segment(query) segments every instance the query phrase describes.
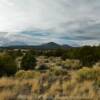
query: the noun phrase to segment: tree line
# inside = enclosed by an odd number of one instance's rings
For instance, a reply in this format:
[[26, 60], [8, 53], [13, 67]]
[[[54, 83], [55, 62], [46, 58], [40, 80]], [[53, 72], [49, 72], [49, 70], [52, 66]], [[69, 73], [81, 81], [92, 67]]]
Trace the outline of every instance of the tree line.
[[5, 75], [10, 75], [15, 74], [18, 70], [16, 60], [16, 58], [21, 56], [22, 57], [21, 64], [21, 69], [26, 70], [34, 70], [36, 65], [36, 61], [37, 63], [36, 58], [37, 56], [41, 56], [41, 55], [49, 57], [51, 56], [56, 57], [61, 57], [63, 60], [68, 59], [76, 59], [81, 60], [79, 61], [83, 64], [81, 65], [84, 66], [90, 67], [97, 62], [100, 61], [100, 46], [92, 46], [94, 47], [89, 46], [85, 46], [83, 47], [74, 48], [66, 49], [61, 49], [61, 48], [53, 50], [36, 50], [30, 49], [25, 53], [24, 53], [20, 50], [16, 51], [12, 50], [10, 51], [6, 51], [6, 53], [4, 54], [0, 54], [0, 76]]
[[92, 46], [94, 47], [89, 46], [85, 46], [83, 47], [74, 48], [66, 49], [59, 49], [52, 51], [52, 50], [47, 52], [43, 52], [42, 55], [48, 56], [49, 58], [49, 56], [60, 57], [64, 60], [67, 59], [76, 59], [80, 60], [83, 66], [90, 66], [94, 64], [100, 60], [100, 46]]

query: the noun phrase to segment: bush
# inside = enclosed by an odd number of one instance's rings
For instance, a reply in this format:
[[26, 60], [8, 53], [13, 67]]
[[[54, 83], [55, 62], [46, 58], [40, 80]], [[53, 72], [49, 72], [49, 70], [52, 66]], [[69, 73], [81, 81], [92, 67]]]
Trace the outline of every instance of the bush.
[[33, 78], [34, 76], [34, 72], [32, 71], [27, 71], [21, 70], [17, 72], [15, 76], [17, 78], [23, 78], [21, 79], [26, 78], [26, 79], [29, 78]]
[[21, 50], [21, 49], [14, 51], [13, 49], [11, 50], [6, 51], [7, 54], [11, 56], [12, 56], [13, 59], [16, 59], [18, 57], [23, 56], [23, 54]]
[[100, 68], [89, 68], [83, 67], [85, 68], [81, 69], [77, 72], [78, 78], [80, 80], [97, 80], [99, 78], [100, 74]]
[[96, 81], [94, 81], [93, 85], [96, 90], [100, 90], [100, 79]]
[[22, 59], [21, 65], [21, 69], [26, 70], [31, 70], [35, 69], [36, 64], [36, 60], [34, 56], [35, 55], [30, 54], [32, 53], [27, 53], [27, 55], [26, 53]]
[[39, 66], [38, 69], [39, 70], [47, 70], [48, 68], [48, 66], [44, 64], [43, 64]]
[[71, 60], [68, 59], [66, 60], [65, 60], [63, 64], [63, 68], [68, 69], [77, 69], [81, 68], [81, 64], [79, 60], [73, 60], [69, 59]]
[[51, 69], [53, 74], [56, 76], [65, 75], [69, 74], [68, 73], [67, 71], [58, 66], [56, 66], [52, 69]]
[[0, 58], [0, 76], [5, 75], [10, 75], [15, 74], [17, 70], [17, 66], [15, 61], [10, 55], [4, 54], [5, 55], [1, 55]]
[[23, 78], [24, 76], [25, 71], [23, 70], [21, 70], [19, 71], [14, 75], [18, 78]]
[[93, 46], [94, 47], [89, 46], [85, 46], [83, 47], [75, 48], [67, 49], [65, 52], [64, 50], [61, 56], [61, 58], [65, 60], [66, 59], [79, 59], [81, 62], [83, 66], [89, 66], [90, 67], [94, 64], [99, 60], [100, 60], [100, 46], [97, 47]]
[[95, 68], [96, 67], [100, 67], [100, 61], [96, 63], [93, 67]]

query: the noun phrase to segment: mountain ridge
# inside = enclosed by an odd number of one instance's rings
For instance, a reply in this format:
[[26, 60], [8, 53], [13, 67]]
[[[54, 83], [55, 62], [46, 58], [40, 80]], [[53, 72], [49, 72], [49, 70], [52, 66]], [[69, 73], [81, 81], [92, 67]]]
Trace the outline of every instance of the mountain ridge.
[[[1, 46], [0, 48], [25, 48], [23, 49], [27, 48], [40, 49], [54, 49], [63, 48], [67, 49], [68, 48], [72, 48], [72, 46], [66, 44], [65, 46], [65, 44], [63, 45], [58, 44], [54, 42], [50, 42], [46, 43], [38, 45], [31, 45], [23, 44], [23, 43], [19, 45], [16, 45], [16, 42], [14, 46], [14, 42], [13, 45], [9, 45]], [[18, 43], [17, 42], [17, 44], [18, 44]]]

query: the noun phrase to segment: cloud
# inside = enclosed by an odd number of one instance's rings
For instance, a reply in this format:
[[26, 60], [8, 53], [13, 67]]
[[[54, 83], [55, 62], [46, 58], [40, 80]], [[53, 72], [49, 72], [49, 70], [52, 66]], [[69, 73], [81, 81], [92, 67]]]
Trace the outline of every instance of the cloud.
[[[90, 44], [90, 45], [99, 44], [100, 42], [100, 15], [99, 11], [100, 7], [100, 0], [0, 0], [0, 32], [1, 30], [0, 37], [0, 44], [2, 44], [4, 43], [6, 39], [10, 41], [14, 41], [17, 40], [26, 42], [29, 44], [40, 44], [42, 41], [42, 43], [52, 41], [59, 43], [67, 43], [72, 45], [75, 44], [81, 45]], [[1, 33], [3, 32], [8, 32], [6, 33]]]

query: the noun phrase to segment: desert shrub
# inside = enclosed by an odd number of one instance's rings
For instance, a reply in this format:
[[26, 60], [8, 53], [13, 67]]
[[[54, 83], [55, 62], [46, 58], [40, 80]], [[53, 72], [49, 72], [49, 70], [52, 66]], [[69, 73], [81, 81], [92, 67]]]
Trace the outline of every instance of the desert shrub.
[[15, 76], [17, 78], [23, 78], [28, 79], [26, 78], [30, 79], [28, 78], [34, 78], [34, 72], [32, 71], [27, 71], [21, 70], [17, 72]]
[[49, 63], [49, 60], [47, 59], [46, 58], [45, 63]]
[[45, 64], [43, 64], [39, 66], [38, 69], [39, 70], [47, 70], [48, 68], [49, 67]]
[[63, 52], [62, 57], [61, 55], [62, 60], [66, 60], [68, 57], [69, 59], [68, 54], [68, 53]]
[[79, 69], [81, 66], [81, 64], [79, 60], [73, 60], [69, 59], [71, 60], [68, 59], [63, 62], [63, 67], [67, 69]]
[[100, 90], [100, 79], [95, 81], [94, 81], [93, 85], [96, 90]]
[[25, 71], [23, 70], [18, 71], [15, 75], [17, 78], [21, 78], [25, 76], [24, 75]]
[[34, 76], [34, 72], [32, 71], [26, 71], [28, 72], [24, 72], [24, 78], [33, 78]]
[[80, 80], [95, 80], [99, 78], [100, 76], [100, 68], [89, 68], [83, 67], [85, 68], [81, 69], [77, 72], [78, 78]]
[[96, 63], [93, 67], [100, 67], [100, 61]]
[[52, 73], [56, 76], [63, 75], [67, 75], [67, 71], [58, 66], [56, 66], [53, 70], [52, 68]]
[[23, 54], [20, 48], [19, 50], [18, 50], [15, 52], [17, 57], [23, 56]]
[[23, 54], [21, 50], [22, 49], [19, 49], [15, 51], [13, 49], [11, 50], [6, 51], [7, 54], [13, 57], [13, 59], [16, 59], [18, 57], [23, 56]]
[[0, 58], [0, 76], [5, 75], [10, 75], [15, 74], [17, 70], [17, 66], [15, 61], [10, 55], [4, 54], [5, 55], [1, 55]]
[[62, 69], [63, 70], [55, 70], [55, 74], [56, 76], [63, 75], [67, 75], [68, 72], [67, 71]]
[[26, 53], [24, 57], [22, 59], [21, 65], [21, 69], [25, 70], [29, 70], [32, 69], [30, 70], [35, 69], [36, 63], [36, 58], [34, 57], [35, 56], [30, 53]]

